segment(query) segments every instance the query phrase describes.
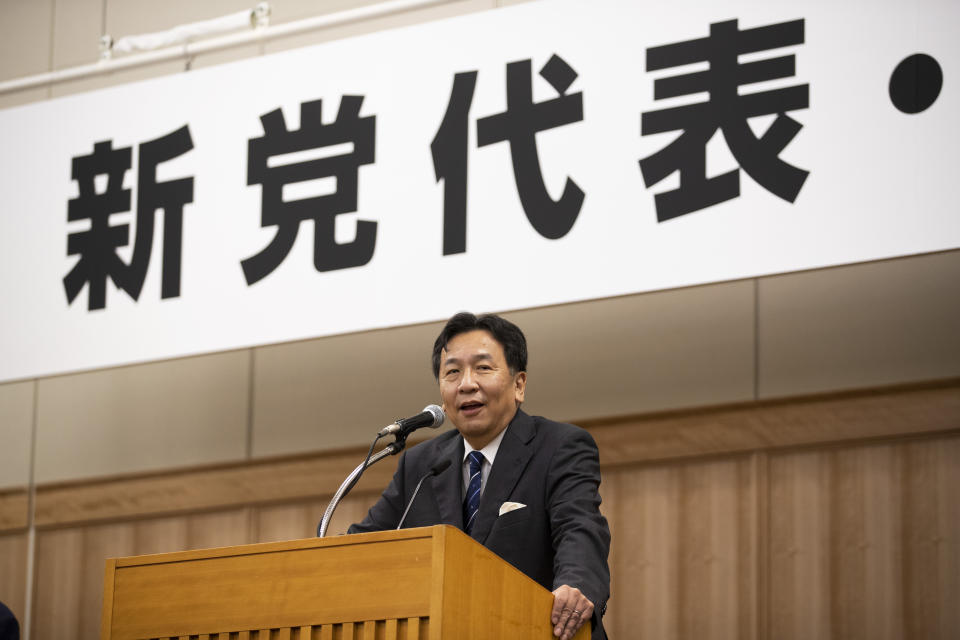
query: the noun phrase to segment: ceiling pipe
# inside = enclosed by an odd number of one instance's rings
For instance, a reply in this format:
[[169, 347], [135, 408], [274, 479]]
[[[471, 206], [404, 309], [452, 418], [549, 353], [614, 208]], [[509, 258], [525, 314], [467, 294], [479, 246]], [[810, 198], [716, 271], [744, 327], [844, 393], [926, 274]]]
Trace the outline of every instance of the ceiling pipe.
[[144, 66], [160, 62], [181, 59], [188, 60], [198, 55], [254, 43], [265, 42], [279, 38], [301, 34], [341, 25], [449, 3], [453, 0], [390, 0], [381, 3], [313, 17], [278, 25], [258, 23], [256, 13], [260, 5], [252, 10], [251, 30], [214, 37], [200, 41], [188, 41], [180, 45], [115, 58], [104, 52], [113, 48], [108, 35], [101, 38], [101, 60], [97, 63], [68, 68], [0, 82], [0, 95], [79, 79], [104, 75], [120, 70]]

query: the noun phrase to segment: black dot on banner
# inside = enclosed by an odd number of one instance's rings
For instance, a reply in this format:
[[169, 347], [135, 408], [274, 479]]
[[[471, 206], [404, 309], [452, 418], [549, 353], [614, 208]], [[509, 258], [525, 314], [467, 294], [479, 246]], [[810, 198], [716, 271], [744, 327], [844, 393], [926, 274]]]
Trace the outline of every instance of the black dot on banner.
[[922, 112], [931, 106], [939, 96], [943, 82], [943, 74], [940, 66], [934, 58], [928, 55], [918, 53], [907, 57], [899, 63], [892, 73], [889, 84], [889, 92], [890, 98], [895, 107], [902, 112], [912, 114]]

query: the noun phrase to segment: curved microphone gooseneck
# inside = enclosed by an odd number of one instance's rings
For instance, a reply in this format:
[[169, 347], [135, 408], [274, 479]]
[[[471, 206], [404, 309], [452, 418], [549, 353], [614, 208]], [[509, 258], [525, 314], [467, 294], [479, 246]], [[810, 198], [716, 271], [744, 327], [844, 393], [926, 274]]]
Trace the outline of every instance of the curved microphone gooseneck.
[[[325, 536], [334, 512], [339, 503], [353, 487], [357, 482], [365, 469], [388, 456], [398, 454], [405, 446], [407, 437], [415, 430], [423, 427], [436, 428], [442, 425], [445, 420], [445, 414], [440, 406], [432, 404], [424, 408], [422, 412], [409, 418], [398, 420], [380, 431], [372, 444], [366, 459], [351, 472], [339, 487], [325, 511], [317, 530], [317, 536], [323, 538]], [[380, 438], [390, 434], [395, 434], [395, 441], [377, 453], [371, 456], [374, 447]]]

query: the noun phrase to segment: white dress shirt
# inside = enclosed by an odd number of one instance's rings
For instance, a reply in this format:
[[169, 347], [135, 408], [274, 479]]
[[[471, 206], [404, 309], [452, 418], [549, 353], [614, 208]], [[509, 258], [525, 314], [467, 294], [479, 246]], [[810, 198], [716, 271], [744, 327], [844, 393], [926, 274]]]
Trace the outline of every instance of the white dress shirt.
[[[481, 497], [483, 494], [487, 480], [501, 442], [509, 425], [503, 429], [493, 440], [480, 450], [484, 459], [481, 466]], [[468, 454], [475, 450], [464, 438], [464, 454], [462, 463], [463, 495], [465, 495], [469, 484], [470, 476]]]

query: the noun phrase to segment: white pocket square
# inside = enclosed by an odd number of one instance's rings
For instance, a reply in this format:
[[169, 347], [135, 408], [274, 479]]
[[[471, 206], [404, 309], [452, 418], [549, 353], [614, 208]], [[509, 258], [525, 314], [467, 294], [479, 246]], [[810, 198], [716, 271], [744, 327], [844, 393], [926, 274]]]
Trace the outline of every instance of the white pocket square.
[[526, 507], [526, 505], [521, 503], [513, 502], [504, 502], [500, 507], [498, 516], [501, 516], [509, 512]]

